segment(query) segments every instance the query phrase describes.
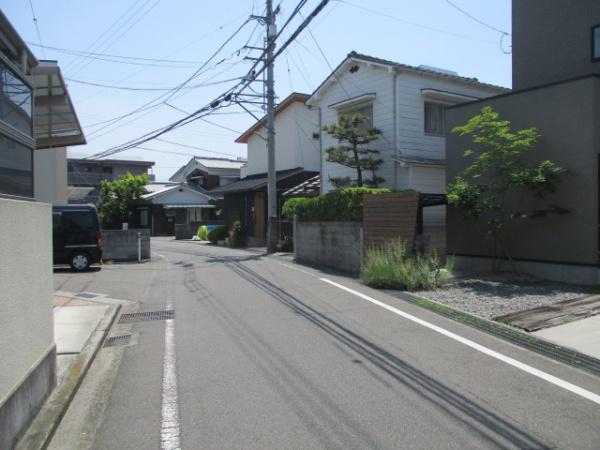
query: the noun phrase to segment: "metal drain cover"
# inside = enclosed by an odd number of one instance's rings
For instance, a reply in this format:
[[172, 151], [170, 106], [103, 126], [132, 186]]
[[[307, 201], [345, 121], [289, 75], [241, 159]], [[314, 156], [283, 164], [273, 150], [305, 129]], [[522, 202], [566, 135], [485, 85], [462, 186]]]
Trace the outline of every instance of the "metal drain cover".
[[131, 336], [129, 333], [128, 335], [112, 336], [107, 339], [104, 344], [104, 347], [123, 346], [128, 345], [130, 342]]
[[153, 321], [173, 319], [175, 318], [175, 310], [162, 310], [160, 311], [138, 312], [134, 313], [130, 313], [121, 315], [118, 323], [129, 323], [145, 321]]
[[75, 294], [76, 297], [87, 298], [94, 298], [99, 296], [97, 294], [93, 294], [84, 292], [79, 293]]

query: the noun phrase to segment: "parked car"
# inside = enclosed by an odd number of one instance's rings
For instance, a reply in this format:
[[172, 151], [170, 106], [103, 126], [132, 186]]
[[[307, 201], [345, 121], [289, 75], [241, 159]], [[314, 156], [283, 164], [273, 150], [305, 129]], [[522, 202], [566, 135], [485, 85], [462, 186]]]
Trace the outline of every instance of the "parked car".
[[102, 257], [102, 238], [99, 219], [96, 207], [92, 205], [65, 205], [63, 206], [53, 206], [53, 256], [54, 264], [69, 264], [74, 271], [87, 271], [91, 264], [100, 262]]

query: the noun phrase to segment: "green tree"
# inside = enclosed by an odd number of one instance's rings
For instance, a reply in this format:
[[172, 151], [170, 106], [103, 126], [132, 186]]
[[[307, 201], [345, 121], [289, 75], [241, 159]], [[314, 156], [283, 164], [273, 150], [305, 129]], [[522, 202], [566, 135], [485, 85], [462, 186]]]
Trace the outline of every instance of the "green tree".
[[[375, 128], [366, 128], [369, 118], [360, 112], [350, 114], [340, 114], [337, 124], [323, 126], [322, 130], [338, 140], [339, 145], [330, 147], [325, 150], [327, 154], [327, 161], [339, 164], [356, 170], [357, 176], [355, 180], [350, 177], [336, 177], [330, 178], [330, 182], [337, 188], [353, 186], [363, 187], [364, 186], [377, 187], [385, 180], [377, 176], [376, 172], [384, 161], [378, 158], [379, 151], [364, 146], [378, 139], [381, 131]], [[371, 178], [364, 179], [364, 171], [371, 173]]]
[[[500, 120], [499, 115], [489, 106], [485, 106], [479, 115], [472, 118], [464, 125], [455, 127], [452, 132], [464, 136], [470, 136], [478, 151], [469, 148], [465, 150], [463, 156], [472, 162], [455, 177], [454, 181], [448, 185], [448, 202], [458, 207], [464, 218], [484, 219], [486, 224], [485, 238], [493, 242], [495, 261], [501, 253], [511, 258], [503, 242], [503, 233], [509, 220], [542, 218], [552, 214], [567, 214], [569, 210], [546, 200], [547, 196], [554, 193], [567, 171], [548, 159], [537, 163], [524, 162], [524, 156], [535, 148], [542, 135], [534, 127], [513, 132], [508, 121]], [[532, 206], [523, 210], [518, 207], [528, 203]], [[523, 197], [529, 195], [533, 201], [526, 202]]]
[[120, 228], [123, 222], [130, 222], [132, 218], [131, 204], [145, 194], [145, 187], [148, 182], [148, 178], [147, 174], [135, 175], [128, 173], [117, 180], [102, 180], [101, 186], [100, 199], [98, 206], [99, 216], [104, 228]]

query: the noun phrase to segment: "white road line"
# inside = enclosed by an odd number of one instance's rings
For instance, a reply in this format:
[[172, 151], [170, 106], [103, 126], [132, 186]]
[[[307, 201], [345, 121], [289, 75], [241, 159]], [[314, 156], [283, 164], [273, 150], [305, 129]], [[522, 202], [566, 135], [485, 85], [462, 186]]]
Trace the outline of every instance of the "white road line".
[[[162, 394], [161, 411], [161, 427], [160, 431], [161, 447], [162, 450], [176, 450], [181, 448], [180, 428], [176, 363], [175, 323], [174, 319], [167, 319], [165, 325], [165, 343], [163, 361]], [[173, 309], [173, 303], [171, 287], [170, 276], [168, 276], [167, 289], [167, 309]], [[165, 256], [159, 255], [165, 259], [169, 265], [169, 262]]]
[[494, 358], [564, 389], [600, 405], [600, 395], [594, 393], [542, 371], [479, 344], [433, 324], [423, 320], [364, 294], [325, 278], [318, 278], [322, 281], [352, 294], [407, 319], [465, 345]]

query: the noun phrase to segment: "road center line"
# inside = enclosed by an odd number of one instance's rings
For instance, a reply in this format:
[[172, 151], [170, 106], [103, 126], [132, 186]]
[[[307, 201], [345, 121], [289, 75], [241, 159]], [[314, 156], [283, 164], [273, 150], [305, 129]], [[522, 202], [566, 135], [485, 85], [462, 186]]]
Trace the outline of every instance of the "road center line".
[[600, 405], [600, 395], [594, 393], [521, 362], [481, 345], [438, 326], [421, 319], [371, 297], [340, 284], [326, 278], [318, 278], [322, 281], [354, 295], [383, 308], [404, 318], [436, 332], [494, 358], [566, 390], [593, 402]]
[[[176, 450], [181, 448], [178, 394], [176, 367], [176, 360], [175, 323], [174, 319], [169, 319], [165, 321], [165, 342], [163, 360], [162, 394], [161, 409], [161, 420], [160, 437], [162, 450]], [[166, 298], [167, 298], [166, 306], [168, 310], [173, 309], [173, 303], [170, 279], [169, 273]], [[159, 255], [165, 259], [169, 265], [167, 270], [170, 270], [170, 263], [166, 257]]]

